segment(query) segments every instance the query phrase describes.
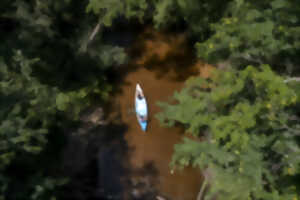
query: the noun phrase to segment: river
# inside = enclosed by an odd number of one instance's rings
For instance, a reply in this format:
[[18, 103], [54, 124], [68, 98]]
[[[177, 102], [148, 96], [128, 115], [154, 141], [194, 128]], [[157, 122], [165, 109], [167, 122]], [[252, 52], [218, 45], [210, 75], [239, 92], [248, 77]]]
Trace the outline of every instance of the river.
[[[193, 50], [186, 40], [186, 35], [182, 33], [158, 32], [151, 28], [145, 28], [143, 32], [134, 31], [139, 35], [133, 39], [129, 40], [132, 30], [122, 38], [106, 33], [114, 39], [119, 39], [125, 43], [131, 42], [126, 49], [130, 59], [127, 64], [114, 69], [108, 76], [110, 82], [114, 85], [111, 99], [104, 107], [101, 102], [87, 110], [81, 117], [81, 123], [65, 131], [66, 143], [62, 152], [62, 173], [69, 178], [68, 184], [64, 186], [64, 199], [83, 200], [105, 199], [126, 200], [195, 200], [200, 189], [202, 177], [199, 169], [189, 167], [182, 171], [176, 171], [172, 174], [169, 166], [172, 156], [175, 144], [180, 143], [185, 131], [179, 127], [167, 128], [160, 125], [154, 115], [162, 110], [157, 105], [158, 101], [169, 101], [174, 92], [184, 87], [184, 81], [192, 76], [208, 77], [212, 66], [204, 64], [196, 59]], [[148, 132], [142, 132], [137, 121], [134, 111], [134, 98], [135, 88], [137, 83], [141, 84], [148, 102], [149, 118]], [[121, 33], [122, 29], [114, 32]]]
[[[170, 128], [162, 127], [154, 115], [162, 110], [157, 105], [157, 101], [168, 101], [175, 91], [179, 91], [184, 85], [184, 80], [191, 76], [208, 76], [210, 68], [210, 66], [203, 64], [195, 59], [193, 54], [186, 41], [184, 34], [172, 34], [160, 33], [148, 28], [137, 38], [134, 45], [127, 51], [132, 59], [127, 66], [120, 69], [120, 81], [118, 82], [119, 88], [114, 97], [114, 103], [120, 114], [121, 122], [127, 125], [127, 130], [123, 133], [128, 146], [128, 163], [131, 173], [131, 184], [136, 185], [141, 183], [166, 199], [179, 200], [195, 200], [200, 188], [202, 178], [199, 169], [192, 168], [188, 168], [182, 171], [176, 171], [172, 175], [169, 165], [173, 152], [174, 144], [181, 142], [184, 133], [183, 129], [176, 127]], [[142, 132], [133, 112], [135, 87], [137, 83], [140, 83], [148, 102], [149, 118], [149, 123], [147, 132]], [[130, 192], [135, 196], [141, 196], [142, 192], [137, 189]]]

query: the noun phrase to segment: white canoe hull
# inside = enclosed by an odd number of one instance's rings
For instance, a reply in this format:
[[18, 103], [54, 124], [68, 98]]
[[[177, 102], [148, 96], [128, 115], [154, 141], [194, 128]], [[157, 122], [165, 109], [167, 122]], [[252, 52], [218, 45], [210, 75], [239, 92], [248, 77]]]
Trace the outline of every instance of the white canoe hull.
[[143, 101], [139, 101], [138, 103], [138, 94], [141, 94], [141, 96], [144, 96], [143, 91], [140, 86], [139, 84], [136, 85], [135, 98], [135, 110], [137, 118], [138, 121], [143, 131], [146, 131], [147, 127], [147, 120], [143, 121], [138, 117], [141, 116], [141, 115], [146, 117], [146, 120], [148, 117], [147, 103], [145, 98], [145, 96]]

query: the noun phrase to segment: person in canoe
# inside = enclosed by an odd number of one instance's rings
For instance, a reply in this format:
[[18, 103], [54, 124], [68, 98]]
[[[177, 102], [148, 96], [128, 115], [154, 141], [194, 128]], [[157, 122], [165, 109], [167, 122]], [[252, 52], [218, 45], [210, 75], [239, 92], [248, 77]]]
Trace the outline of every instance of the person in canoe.
[[137, 106], [139, 111], [140, 109], [140, 113], [137, 115], [140, 121], [145, 122], [143, 121], [147, 121], [147, 113], [142, 111], [146, 110], [142, 108], [144, 107], [143, 106], [145, 103], [145, 99], [143, 95], [144, 94], [138, 93], [137, 98]]

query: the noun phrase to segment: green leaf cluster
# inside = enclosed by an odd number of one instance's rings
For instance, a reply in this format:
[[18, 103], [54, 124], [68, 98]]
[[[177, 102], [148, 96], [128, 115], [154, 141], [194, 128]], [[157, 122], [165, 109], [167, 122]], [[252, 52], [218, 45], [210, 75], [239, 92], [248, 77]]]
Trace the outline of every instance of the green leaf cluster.
[[223, 59], [239, 60], [240, 59], [250, 62], [259, 63], [285, 64], [287, 59], [294, 60], [296, 59], [292, 57], [299, 47], [299, 36], [298, 32], [300, 31], [299, 22], [299, 5], [293, 1], [286, 0], [259, 1], [233, 0], [227, 7], [221, 19], [215, 23], [210, 24], [210, 27], [213, 33], [209, 36], [207, 40], [196, 43], [196, 47], [199, 57], [200, 57], [213, 62], [217, 62]]
[[59, 179], [50, 177], [45, 177], [41, 173], [45, 170], [39, 168], [40, 165], [36, 163], [31, 167], [37, 171], [24, 184], [22, 190], [14, 194], [6, 191], [11, 191], [15, 184], [20, 184], [18, 179], [16, 179], [12, 176], [7, 176], [7, 170], [18, 161], [23, 160], [23, 164], [28, 163], [42, 153], [48, 142], [48, 135], [52, 126], [59, 126], [55, 120], [60, 115], [59, 111], [63, 111], [66, 119], [74, 119], [78, 118], [79, 112], [88, 105], [87, 96], [92, 93], [99, 93], [99, 91], [90, 91], [98, 89], [98, 83], [91, 87], [83, 88], [78, 91], [74, 91], [65, 93], [56, 88], [41, 83], [32, 73], [34, 66], [40, 59], [29, 59], [23, 55], [22, 50], [17, 50], [12, 58], [11, 65], [7, 65], [2, 58], [0, 61], [1, 68], [0, 73], [0, 153], [0, 181], [1, 189], [0, 193], [3, 199], [11, 199], [14, 195], [18, 199], [24, 195], [33, 199], [39, 199], [45, 197], [53, 196], [56, 188], [61, 186]]
[[[97, 81], [101, 80], [104, 93], [107, 86], [103, 72], [110, 67], [120, 65], [126, 62], [127, 58], [122, 47], [111, 45], [109, 42], [103, 41], [102, 28], [99, 29], [92, 38], [96, 26], [98, 22], [98, 18], [88, 16], [85, 11], [88, 2], [78, 1], [56, 1], [35, 1], [13, 0], [11, 1], [5, 1], [5, 5], [0, 15], [1, 24], [10, 25], [6, 30], [4, 26], [4, 31], [0, 35], [3, 41], [0, 49], [1, 55], [10, 66], [14, 49], [20, 49], [25, 56], [29, 58], [37, 58], [41, 61], [37, 63], [33, 73], [36, 73], [38, 78], [42, 82], [64, 90], [71, 90], [78, 89], [92, 85]], [[112, 0], [105, 3], [114, 5]], [[135, 2], [131, 2], [132, 7], [136, 6]]]
[[88, 6], [87, 4], [86, 11], [88, 12], [92, 12], [95, 14], [100, 16], [100, 21], [106, 26], [111, 26], [114, 19], [120, 17], [120, 16], [124, 16], [127, 18], [135, 17], [141, 20], [143, 19], [145, 11], [146, 10], [148, 5], [145, 0], [127, 0], [123, 1], [117, 0], [90, 0]]
[[[51, 155], [46, 155], [51, 145], [64, 136], [58, 133], [70, 123], [78, 119], [81, 111], [95, 101], [102, 102], [108, 99], [111, 89], [106, 76], [106, 72], [110, 67], [120, 65], [128, 60], [123, 48], [111, 44], [103, 39], [102, 28], [100, 28], [95, 36], [91, 36], [98, 22], [98, 17], [90, 16], [86, 14], [87, 1], [72, 0], [56, 0], [52, 1], [30, 0], [4, 0], [0, 9], [0, 34], [2, 41], [0, 48], [0, 137], [0, 199], [53, 199], [60, 187], [60, 175], [55, 172], [60, 167], [60, 163], [51, 164], [51, 167], [40, 162], [42, 156], [46, 156], [51, 163]], [[128, 15], [134, 15], [134, 8], [142, 4], [132, 1], [130, 8], [124, 7]], [[58, 149], [51, 153], [56, 154], [60, 153]], [[114, 2], [105, 1], [109, 4]], [[109, 16], [105, 18], [109, 21]]]
[[186, 83], [186, 87], [174, 95], [177, 104], [159, 103], [164, 111], [156, 116], [163, 124], [172, 126], [177, 123], [183, 124], [189, 134], [203, 139], [202, 143], [191, 139], [184, 139], [183, 143], [175, 145], [175, 151], [171, 165], [176, 168], [182, 168], [188, 165], [198, 166], [203, 170], [211, 171], [209, 179], [211, 184], [207, 198], [208, 200], [217, 194], [218, 199], [234, 200], [249, 199], [291, 199], [298, 196], [297, 182], [290, 180], [300, 172], [300, 159], [299, 154], [300, 150], [297, 140], [299, 131], [297, 123], [289, 119], [294, 113], [293, 107], [297, 101], [297, 96], [294, 90], [287, 85], [282, 78], [274, 73], [268, 65], [261, 65], [259, 69], [252, 66], [240, 71], [232, 70], [225, 71], [215, 70], [210, 78], [204, 79], [198, 77], [189, 79]]
[[209, 29], [209, 23], [214, 22], [218, 19], [228, 3], [224, 3], [220, 4], [218, 0], [213, 0], [209, 2], [202, 0], [167, 0], [161, 1], [155, 0], [151, 1], [139, 0], [127, 0], [123, 1], [117, 0], [90, 0], [86, 10], [88, 12], [92, 12], [98, 16], [101, 23], [107, 26], [111, 26], [114, 20], [125, 16], [126, 19], [137, 18], [142, 22], [146, 20], [151, 20], [156, 28], [167, 27], [177, 24], [187, 24], [190, 30], [194, 33], [204, 36]]

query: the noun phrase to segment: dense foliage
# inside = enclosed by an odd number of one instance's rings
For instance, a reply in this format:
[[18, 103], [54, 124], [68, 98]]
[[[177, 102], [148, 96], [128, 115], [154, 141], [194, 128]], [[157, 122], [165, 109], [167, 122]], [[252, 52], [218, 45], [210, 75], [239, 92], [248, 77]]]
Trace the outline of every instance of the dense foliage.
[[[184, 125], [189, 133], [198, 138], [203, 138], [202, 142], [186, 138], [182, 144], [176, 145], [172, 165], [175, 169], [190, 165], [201, 167], [210, 186], [207, 199], [215, 195], [220, 199], [298, 199], [300, 190], [298, 181], [299, 175], [299, 121], [297, 104], [299, 97], [299, 84], [293, 79], [285, 82], [283, 76], [296, 76], [298, 71], [300, 4], [291, 0], [231, 0], [226, 2], [219, 0], [166, 0], [162, 1], [130, 0], [55, 0], [51, 1], [29, 0], [2, 0], [0, 11], [0, 34], [1, 38], [0, 55], [0, 89], [1, 95], [0, 128], [0, 199], [54, 199], [60, 187], [67, 182], [64, 177], [51, 171], [60, 164], [50, 167], [41, 161], [49, 143], [53, 143], [48, 136], [65, 128], [64, 123], [78, 119], [80, 112], [95, 99], [106, 100], [111, 90], [106, 74], [108, 69], [126, 63], [127, 57], [123, 48], [104, 40], [104, 31], [114, 27], [118, 22], [135, 20], [142, 24], [151, 24], [158, 29], [169, 27], [184, 27], [191, 37], [198, 57], [209, 62], [229, 62], [233, 66], [222, 71], [216, 71], [209, 79], [193, 78], [188, 81], [185, 88], [174, 96], [178, 103], [174, 105], [160, 103], [165, 111], [157, 116], [164, 123], [171, 126], [178, 122]], [[271, 64], [272, 68], [263, 63]]]
[[[197, 41], [195, 46], [198, 57], [210, 62], [224, 62], [231, 63], [231, 69], [228, 65], [224, 71], [217, 71], [207, 80], [199, 78], [190, 79], [182, 91], [174, 94], [174, 99], [178, 102], [174, 105], [160, 103], [165, 110], [157, 116], [165, 125], [173, 126], [177, 123], [183, 124], [187, 132], [197, 138], [201, 137], [202, 141], [185, 138], [183, 143], [175, 146], [175, 152], [173, 156], [172, 166], [176, 168], [182, 168], [188, 165], [200, 166], [207, 180], [203, 186], [205, 188], [207, 182], [211, 185], [205, 199], [210, 199], [216, 196], [220, 199], [299, 199], [299, 183], [297, 179], [299, 175], [299, 119], [298, 115], [299, 107], [297, 106], [299, 89], [296, 78], [282, 78], [288, 76], [294, 76], [298, 74], [299, 24], [299, 4], [292, 1], [275, 0], [271, 1], [257, 1], [233, 0], [222, 6], [217, 17], [213, 16], [209, 9], [205, 7], [207, 22], [203, 27], [207, 27], [206, 36], [202, 30], [198, 33], [187, 18], [188, 30], [192, 32]], [[284, 74], [277, 75], [272, 71], [274, 70]], [[263, 63], [272, 64], [273, 70], [268, 66]], [[199, 194], [203, 195], [203, 187]], [[178, 7], [172, 6], [178, 11]], [[245, 68], [249, 64], [254, 65]]]
[[[109, 67], [119, 65], [126, 61], [126, 56], [123, 49], [102, 41], [101, 36], [101, 30], [94, 31], [98, 22], [97, 18], [88, 16], [85, 11], [87, 4], [82, 1], [41, 1], [5, 0], [1, 2], [0, 27], [1, 42], [0, 53], [0, 90], [1, 94], [0, 135], [0, 199], [54, 199], [59, 192], [62, 185], [67, 183], [67, 179], [59, 171], [61, 166], [59, 158], [60, 146], [64, 138], [62, 132], [66, 130], [69, 122], [78, 120], [79, 114], [82, 110], [91, 104], [95, 98], [99, 101], [106, 100], [111, 87], [107, 82], [105, 72]], [[98, 37], [94, 36], [98, 33]]]
[[125, 16], [127, 19], [136, 18], [143, 22], [151, 20], [156, 28], [169, 27], [173, 25], [185, 23], [191, 31], [201, 36], [201, 38], [209, 32], [209, 25], [211, 22], [215, 22], [220, 18], [223, 11], [227, 4], [223, 2], [220, 4], [218, 0], [213, 0], [209, 2], [202, 0], [166, 0], [162, 1], [130, 0], [123, 1], [117, 0], [90, 0], [86, 10], [89, 12], [91, 11], [101, 19], [99, 19], [105, 26], [111, 26], [114, 19]]
[[287, 199], [298, 198], [300, 184], [296, 182], [296, 176], [300, 171], [300, 150], [298, 142], [299, 138], [299, 120], [294, 109], [295, 104], [298, 98], [294, 90], [287, 86], [283, 78], [275, 74], [268, 65], [262, 65], [259, 69], [249, 66], [244, 70], [240, 71], [231, 70], [223, 71], [216, 71], [209, 79], [195, 78], [188, 80], [185, 88], [174, 96], [178, 103], [174, 105], [163, 103], [159, 104], [164, 108], [164, 112], [159, 114], [158, 118], [167, 125], [172, 126], [175, 122], [179, 122], [185, 126], [188, 132], [194, 136], [203, 138], [202, 143], [186, 138], [182, 144], [176, 145], [172, 165], [181, 168], [188, 165], [199, 166], [202, 170], [209, 170], [211, 187], [207, 199], [215, 195], [220, 199], [232, 200], [239, 199]]
[[211, 29], [213, 33], [207, 40], [197, 43], [196, 46], [199, 57], [207, 59], [215, 62], [223, 59], [242, 60], [254, 63], [265, 63], [286, 65], [298, 62], [297, 55], [299, 48], [299, 34], [300, 29], [299, 25], [300, 19], [299, 13], [300, 5], [293, 1], [286, 0], [260, 1], [233, 0], [228, 6], [222, 17], [218, 22], [210, 24]]
[[107, 26], [111, 26], [114, 20], [124, 16], [126, 19], [137, 18], [142, 22], [146, 20], [151, 21], [156, 28], [167, 27], [178, 24], [184, 24], [187, 29], [192, 35], [194, 40], [198, 41], [195, 45], [198, 57], [206, 60], [210, 62], [220, 62], [225, 59], [240, 63], [250, 63], [257, 64], [268, 63], [276, 67], [278, 66], [285, 67], [288, 72], [296, 71], [295, 65], [299, 63], [297, 56], [299, 46], [298, 42], [299, 24], [299, 5], [293, 1], [277, 0], [267, 1], [269, 0], [258, 1], [236, 0], [221, 2], [217, 0], [211, 1], [179, 0], [153, 1], [138, 1], [132, 0], [122, 1], [90, 0], [86, 11], [95, 13], [99, 18], [100, 22]]
[[[6, 65], [1, 59], [1, 73], [0, 71], [1, 81], [1, 100], [0, 135], [1, 145], [0, 168], [1, 176], [0, 180], [1, 184], [1, 199], [9, 198], [18, 199], [24, 195], [29, 197], [30, 195], [34, 199], [40, 198], [48, 192], [53, 193], [56, 187], [65, 182], [63, 179], [58, 179], [42, 175], [44, 169], [35, 169], [38, 171], [26, 174], [22, 184], [17, 174], [12, 175], [9, 169], [11, 167], [23, 159], [28, 163], [33, 162], [27, 157], [34, 157], [41, 153], [47, 142], [47, 134], [50, 128], [53, 124], [54, 117], [57, 110], [60, 106], [60, 102], [56, 103], [56, 99], [61, 94], [57, 88], [52, 88], [42, 84], [31, 74], [33, 64], [40, 61], [37, 59], [29, 59], [23, 56], [22, 51], [16, 51], [10, 66]], [[27, 173], [20, 168], [18, 173]], [[24, 163], [19, 163], [19, 167], [24, 166]], [[12, 193], [15, 189], [19, 192]]]

